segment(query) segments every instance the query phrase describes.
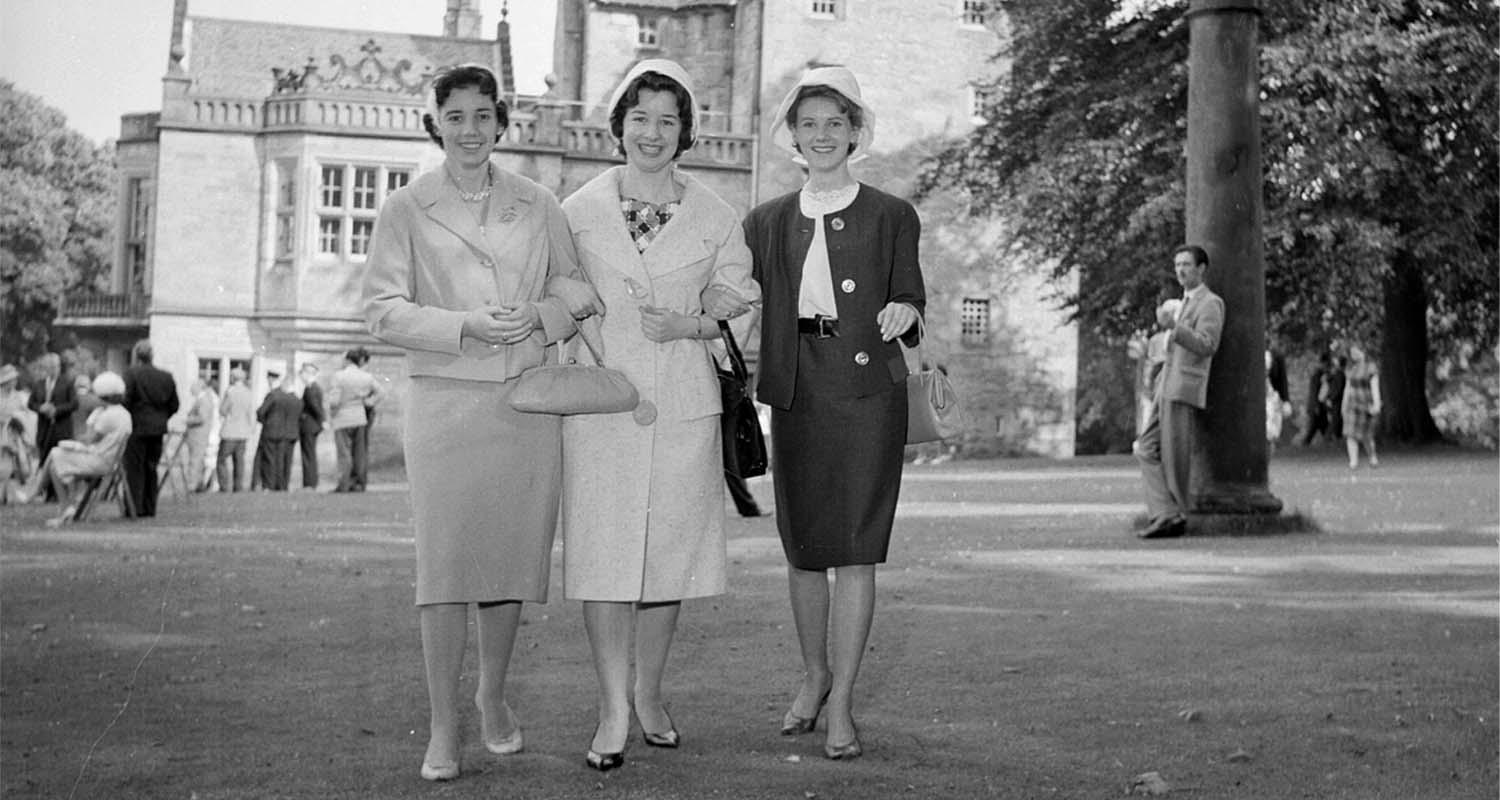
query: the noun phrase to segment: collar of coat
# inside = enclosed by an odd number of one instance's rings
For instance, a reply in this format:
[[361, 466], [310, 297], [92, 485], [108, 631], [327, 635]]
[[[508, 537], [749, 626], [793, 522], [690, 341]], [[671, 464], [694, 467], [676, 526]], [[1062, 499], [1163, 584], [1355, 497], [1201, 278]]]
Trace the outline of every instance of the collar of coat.
[[736, 214], [729, 205], [694, 177], [673, 167], [673, 178], [683, 189], [677, 211], [644, 253], [638, 251], [626, 227], [621, 209], [620, 180], [626, 167], [616, 166], [604, 172], [576, 191], [564, 204], [575, 240], [588, 240], [612, 266], [641, 281], [712, 255], [722, 235], [718, 223], [725, 220], [733, 222]]
[[[481, 253], [489, 255], [489, 246], [480, 231], [475, 211], [486, 207], [483, 203], [469, 204], [462, 200], [453, 186], [444, 168], [438, 168], [419, 175], [411, 184], [412, 195], [419, 207], [435, 222], [452, 231]], [[530, 213], [536, 199], [537, 184], [494, 165], [492, 192], [488, 205], [488, 224], [504, 224], [523, 219]]]

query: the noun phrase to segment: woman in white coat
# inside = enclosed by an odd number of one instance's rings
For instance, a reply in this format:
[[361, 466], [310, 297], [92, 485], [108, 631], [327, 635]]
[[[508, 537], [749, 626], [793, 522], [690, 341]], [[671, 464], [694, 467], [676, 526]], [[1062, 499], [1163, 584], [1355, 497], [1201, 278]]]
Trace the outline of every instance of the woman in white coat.
[[[602, 772], [622, 765], [633, 703], [647, 745], [674, 748], [681, 741], [661, 697], [662, 676], [682, 601], [725, 592], [726, 554], [719, 414], [722, 407], [709, 342], [719, 337], [715, 320], [704, 315], [700, 295], [709, 287], [747, 303], [760, 296], [750, 274], [750, 256], [734, 210], [700, 182], [674, 168], [677, 157], [694, 143], [696, 108], [687, 74], [672, 61], [647, 60], [630, 71], [609, 102], [611, 131], [625, 154], [626, 164], [606, 171], [563, 202], [582, 268], [608, 309], [602, 321], [607, 365], [626, 373], [644, 400], [636, 413], [573, 416], [564, 419], [563, 535], [565, 596], [581, 601], [600, 685], [598, 722], [586, 763]], [[635, 682], [630, 686], [631, 634], [634, 638]]]

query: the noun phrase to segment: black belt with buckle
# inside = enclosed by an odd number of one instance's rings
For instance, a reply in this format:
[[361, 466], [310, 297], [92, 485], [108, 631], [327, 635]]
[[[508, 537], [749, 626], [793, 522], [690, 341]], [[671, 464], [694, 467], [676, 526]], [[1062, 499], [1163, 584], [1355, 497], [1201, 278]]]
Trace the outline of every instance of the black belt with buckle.
[[836, 337], [838, 333], [838, 318], [819, 314], [812, 318], [798, 318], [798, 333], [803, 334], [812, 334], [820, 338]]

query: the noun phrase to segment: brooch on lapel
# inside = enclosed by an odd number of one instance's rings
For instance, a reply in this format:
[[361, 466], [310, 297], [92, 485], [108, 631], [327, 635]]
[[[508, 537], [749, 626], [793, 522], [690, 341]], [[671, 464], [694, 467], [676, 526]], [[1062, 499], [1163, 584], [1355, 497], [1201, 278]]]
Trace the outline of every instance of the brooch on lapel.
[[498, 216], [499, 221], [503, 223], [510, 223], [514, 221], [520, 216], [520, 212], [513, 204], [500, 209]]

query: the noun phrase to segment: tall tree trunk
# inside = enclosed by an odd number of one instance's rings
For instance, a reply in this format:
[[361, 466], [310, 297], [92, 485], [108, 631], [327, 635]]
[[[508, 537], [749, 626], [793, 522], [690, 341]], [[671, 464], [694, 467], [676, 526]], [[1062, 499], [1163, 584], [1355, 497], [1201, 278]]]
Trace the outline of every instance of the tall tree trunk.
[[1383, 339], [1380, 374], [1380, 387], [1382, 403], [1381, 432], [1388, 438], [1405, 443], [1420, 443], [1436, 441], [1443, 438], [1431, 415], [1426, 393], [1428, 348], [1427, 323], [1427, 295], [1418, 266], [1410, 253], [1397, 253], [1394, 274], [1385, 284]]

